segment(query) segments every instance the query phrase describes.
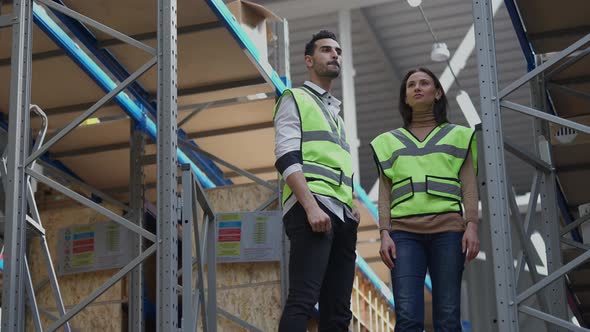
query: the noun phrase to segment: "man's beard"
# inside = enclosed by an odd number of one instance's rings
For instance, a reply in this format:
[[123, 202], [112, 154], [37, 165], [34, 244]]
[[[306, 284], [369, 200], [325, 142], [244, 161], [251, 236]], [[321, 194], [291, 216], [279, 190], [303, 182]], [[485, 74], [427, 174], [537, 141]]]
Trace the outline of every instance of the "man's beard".
[[340, 74], [340, 71], [330, 71], [326, 70], [328, 71], [323, 72], [321, 76], [336, 79], [334, 78], [338, 78]]
[[338, 69], [336, 70], [331, 70], [328, 66], [331, 64], [329, 63], [328, 63], [319, 74], [321, 75], [319, 76], [330, 78], [335, 78], [339, 77], [340, 73], [340, 67], [338, 64]]

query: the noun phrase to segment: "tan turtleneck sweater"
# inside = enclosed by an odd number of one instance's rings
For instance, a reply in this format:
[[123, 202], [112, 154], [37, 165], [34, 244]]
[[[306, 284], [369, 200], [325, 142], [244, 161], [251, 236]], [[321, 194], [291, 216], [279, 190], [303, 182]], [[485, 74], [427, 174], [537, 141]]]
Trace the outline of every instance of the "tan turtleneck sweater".
[[[466, 161], [463, 165], [460, 171], [459, 178], [461, 182], [465, 219], [458, 213], [449, 213], [418, 216], [394, 219], [390, 219], [390, 200], [391, 180], [383, 174], [380, 175], [379, 197], [378, 206], [380, 219], [379, 224], [379, 229], [399, 230], [417, 233], [425, 233], [429, 234], [452, 231], [464, 231], [467, 222], [471, 222], [478, 223], [478, 202], [477, 181], [473, 166], [472, 153], [470, 149]], [[409, 130], [418, 140], [423, 141], [437, 125], [432, 111], [420, 112], [414, 111], [412, 121]]]

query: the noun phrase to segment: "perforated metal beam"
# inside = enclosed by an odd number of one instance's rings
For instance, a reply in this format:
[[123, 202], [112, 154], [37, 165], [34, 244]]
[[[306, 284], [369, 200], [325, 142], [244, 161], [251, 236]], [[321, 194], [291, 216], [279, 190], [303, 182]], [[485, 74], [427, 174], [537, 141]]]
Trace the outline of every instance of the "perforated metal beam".
[[13, 9], [18, 21], [12, 28], [12, 56], [10, 90], [7, 166], [6, 200], [5, 249], [3, 280], [2, 315], [2, 332], [17, 332], [24, 331], [25, 309], [25, 294], [24, 283], [26, 244], [26, 227], [27, 199], [24, 163], [29, 151], [29, 133], [30, 123], [29, 110], [31, 90], [32, 16], [32, 0], [15, 0]]

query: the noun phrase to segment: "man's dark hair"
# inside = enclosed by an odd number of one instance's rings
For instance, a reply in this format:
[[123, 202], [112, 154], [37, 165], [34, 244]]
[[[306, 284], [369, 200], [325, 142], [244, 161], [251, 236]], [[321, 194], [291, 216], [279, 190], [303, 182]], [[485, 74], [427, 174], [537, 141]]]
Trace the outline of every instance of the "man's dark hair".
[[417, 72], [422, 72], [430, 76], [434, 83], [436, 89], [441, 90], [441, 97], [435, 101], [433, 108], [433, 112], [437, 125], [448, 122], [447, 115], [448, 101], [444, 90], [439, 80], [433, 72], [426, 68], [422, 67], [421, 68], [413, 69], [407, 72], [400, 85], [400, 90], [398, 103], [399, 111], [402, 117], [404, 124], [404, 128], [408, 129], [412, 122], [413, 118], [413, 112], [411, 107], [406, 102], [406, 83], [411, 75]]
[[305, 55], [313, 55], [313, 54], [315, 50], [316, 46], [315, 44], [317, 40], [324, 39], [332, 39], [337, 42], [339, 42], [338, 41], [335, 34], [327, 30], [322, 30], [317, 33], [313, 35], [312, 39], [305, 45]]

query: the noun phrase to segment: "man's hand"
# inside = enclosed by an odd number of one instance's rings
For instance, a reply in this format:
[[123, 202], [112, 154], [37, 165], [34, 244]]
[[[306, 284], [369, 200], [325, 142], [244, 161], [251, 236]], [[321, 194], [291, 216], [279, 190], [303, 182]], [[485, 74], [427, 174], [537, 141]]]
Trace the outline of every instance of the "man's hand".
[[331, 228], [331, 218], [321, 209], [313, 195], [309, 189], [305, 177], [301, 171], [296, 171], [287, 177], [285, 180], [295, 195], [298, 201], [305, 210], [310, 225], [313, 232], [329, 232]]
[[469, 262], [475, 258], [478, 254], [480, 249], [480, 245], [478, 237], [478, 225], [472, 221], [467, 224], [466, 230], [463, 236], [462, 241], [462, 252], [465, 253], [467, 249], [467, 261]]
[[311, 227], [314, 232], [329, 232], [331, 229], [331, 219], [320, 207], [316, 205], [316, 206], [312, 208], [308, 211], [306, 210], [308, 221]]
[[352, 213], [355, 218], [358, 221], [356, 222], [360, 222], [360, 217], [361, 219], [360, 212], [356, 206], [353, 206]]
[[379, 252], [382, 260], [387, 267], [391, 270], [394, 268], [394, 262], [393, 260], [397, 258], [396, 255], [396, 249], [394, 241], [391, 238], [387, 230], [381, 230], [381, 246]]

